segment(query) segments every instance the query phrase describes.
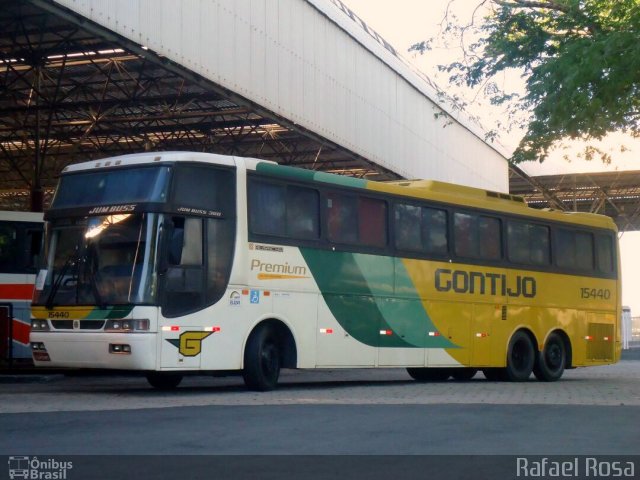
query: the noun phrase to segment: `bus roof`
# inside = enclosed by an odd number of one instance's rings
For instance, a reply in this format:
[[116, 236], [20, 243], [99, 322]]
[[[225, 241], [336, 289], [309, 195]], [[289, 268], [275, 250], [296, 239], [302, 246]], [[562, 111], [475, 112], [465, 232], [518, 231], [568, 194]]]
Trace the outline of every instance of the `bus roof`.
[[[218, 154], [184, 151], [168, 151], [164, 152], [149, 152], [117, 156], [79, 163], [67, 166], [63, 169], [63, 173], [67, 173], [100, 168], [120, 167], [150, 164], [158, 162], [180, 162], [182, 161], [212, 163], [230, 166], [236, 166], [236, 157]], [[255, 163], [260, 160], [252, 159]]]
[[147, 164], [159, 162], [179, 162], [183, 161], [211, 163], [230, 166], [242, 165], [246, 168], [269, 176], [309, 182], [319, 182], [338, 186], [368, 190], [400, 196], [511, 214], [525, 216], [542, 220], [564, 222], [613, 230], [617, 229], [612, 219], [602, 215], [578, 212], [568, 212], [546, 209], [535, 209], [527, 206], [522, 197], [488, 190], [432, 180], [405, 180], [386, 182], [372, 181], [307, 169], [279, 165], [272, 161], [199, 152], [179, 151], [167, 151], [132, 154], [91, 161], [67, 166], [62, 173], [103, 168], [108, 168]]

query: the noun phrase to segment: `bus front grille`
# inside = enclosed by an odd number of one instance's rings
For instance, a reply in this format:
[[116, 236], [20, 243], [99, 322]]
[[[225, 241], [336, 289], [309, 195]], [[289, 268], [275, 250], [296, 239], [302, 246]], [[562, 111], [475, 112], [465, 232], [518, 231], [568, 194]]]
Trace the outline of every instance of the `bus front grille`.
[[[104, 327], [105, 321], [103, 320], [52, 320], [51, 323], [55, 330], [100, 330]], [[74, 327], [74, 321], [76, 324]]]

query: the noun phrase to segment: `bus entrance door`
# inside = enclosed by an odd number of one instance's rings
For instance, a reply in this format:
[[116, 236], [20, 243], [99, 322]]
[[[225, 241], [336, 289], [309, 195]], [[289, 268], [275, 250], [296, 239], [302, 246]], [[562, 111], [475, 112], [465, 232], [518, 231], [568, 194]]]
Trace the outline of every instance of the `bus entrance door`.
[[203, 340], [212, 333], [210, 332], [204, 332], [201, 327], [183, 327], [171, 326], [162, 328], [161, 364], [161, 368], [197, 369], [200, 368], [201, 355]]

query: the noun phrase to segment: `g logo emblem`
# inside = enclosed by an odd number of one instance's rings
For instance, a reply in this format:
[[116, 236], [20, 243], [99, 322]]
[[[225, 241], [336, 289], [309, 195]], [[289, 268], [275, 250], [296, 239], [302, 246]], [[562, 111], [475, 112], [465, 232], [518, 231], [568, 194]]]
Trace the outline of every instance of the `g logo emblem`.
[[179, 339], [165, 339], [170, 343], [178, 348], [180, 354], [186, 357], [194, 357], [200, 354], [203, 340], [214, 332], [194, 331], [187, 331], [180, 335]]
[[179, 352], [184, 356], [192, 357], [196, 356], [201, 353], [201, 349], [202, 341], [213, 332], [196, 332], [185, 332], [180, 335]]

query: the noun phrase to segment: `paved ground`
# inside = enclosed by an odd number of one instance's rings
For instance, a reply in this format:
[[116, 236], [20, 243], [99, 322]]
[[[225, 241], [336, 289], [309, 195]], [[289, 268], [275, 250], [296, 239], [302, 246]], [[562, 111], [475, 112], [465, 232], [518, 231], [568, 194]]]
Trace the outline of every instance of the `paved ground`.
[[640, 361], [625, 360], [615, 365], [569, 370], [559, 382], [545, 383], [532, 380], [522, 383], [489, 382], [480, 372], [470, 382], [414, 383], [403, 369], [304, 371], [283, 371], [280, 388], [273, 392], [247, 392], [240, 377], [187, 377], [179, 388], [172, 392], [162, 392], [151, 389], [144, 378], [135, 376], [66, 376], [62, 375], [0, 376], [0, 413], [112, 410], [217, 405], [339, 405], [474, 404], [530, 405], [640, 406]]
[[188, 377], [175, 392], [160, 392], [149, 387], [143, 377], [116, 375], [67, 376], [60, 374], [0, 375], [0, 455], [26, 455], [32, 458], [74, 461], [67, 479], [132, 478], [148, 480], [195, 478], [239, 479], [328, 478], [407, 479], [516, 478], [518, 456], [572, 459], [580, 455], [606, 460], [608, 455], [635, 462], [636, 472], [640, 469], [640, 364], [633, 354], [615, 365], [567, 371], [560, 382], [544, 383], [533, 380], [522, 383], [489, 382], [480, 373], [469, 382], [415, 383], [402, 369], [307, 371], [285, 371], [278, 391], [262, 393], [247, 392], [240, 377]]
[[48, 455], [272, 455], [488, 455], [627, 455], [640, 453], [638, 426], [640, 422], [640, 407], [537, 405], [345, 405], [295, 405], [170, 407], [98, 412], [62, 412], [0, 415], [0, 452], [9, 454]]

